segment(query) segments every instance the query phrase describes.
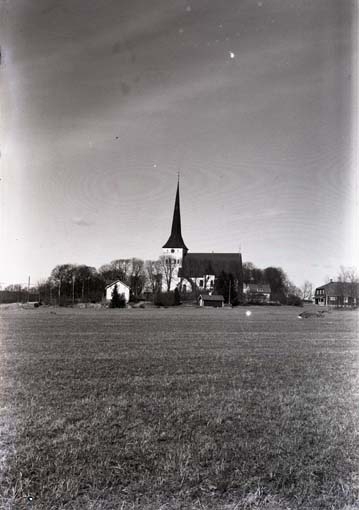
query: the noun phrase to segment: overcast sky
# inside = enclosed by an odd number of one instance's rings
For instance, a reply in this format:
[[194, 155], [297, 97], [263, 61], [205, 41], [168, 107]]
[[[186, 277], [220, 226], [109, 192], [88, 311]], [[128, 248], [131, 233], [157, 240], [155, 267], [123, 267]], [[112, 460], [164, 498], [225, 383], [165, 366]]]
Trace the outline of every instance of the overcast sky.
[[307, 278], [317, 286], [337, 274], [340, 265], [355, 264], [355, 211], [354, 124], [355, 52], [354, 0], [101, 0], [1, 0], [1, 171], [0, 175], [1, 225], [0, 282], [4, 284], [46, 278], [54, 266], [61, 263], [83, 263], [97, 267], [114, 259], [132, 257], [157, 258], [170, 233], [177, 177], [180, 170], [182, 236], [190, 251], [242, 252], [244, 261], [251, 261], [259, 267], [281, 266], [298, 286]]

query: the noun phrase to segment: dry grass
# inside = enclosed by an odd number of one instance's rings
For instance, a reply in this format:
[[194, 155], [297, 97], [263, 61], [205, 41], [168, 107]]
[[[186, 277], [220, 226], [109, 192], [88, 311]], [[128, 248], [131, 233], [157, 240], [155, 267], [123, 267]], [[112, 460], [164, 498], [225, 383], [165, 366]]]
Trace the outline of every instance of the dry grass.
[[12, 500], [15, 509], [164, 510], [195, 509], [251, 510], [320, 509], [356, 510], [359, 487], [358, 356], [357, 313], [334, 312], [322, 318], [298, 320], [296, 308], [254, 308], [251, 317], [246, 317], [244, 308], [218, 310], [182, 309], [152, 310], [56, 310], [56, 314], [47, 309], [3, 311], [1, 325], [1, 396], [12, 424], [8, 431], [16, 429], [14, 440], [7, 443], [7, 462], [3, 480], [3, 502]]

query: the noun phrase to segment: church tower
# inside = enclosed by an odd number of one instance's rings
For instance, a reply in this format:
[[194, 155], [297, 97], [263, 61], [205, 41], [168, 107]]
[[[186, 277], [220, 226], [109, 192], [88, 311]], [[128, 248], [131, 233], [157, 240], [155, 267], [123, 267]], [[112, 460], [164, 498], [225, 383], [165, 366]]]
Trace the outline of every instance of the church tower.
[[180, 203], [179, 188], [179, 182], [178, 180], [172, 224], [171, 233], [169, 238], [162, 248], [162, 257], [165, 274], [163, 276], [163, 290], [174, 290], [180, 282], [180, 279], [178, 275], [179, 269], [182, 265], [183, 256], [189, 251], [185, 244], [182, 237], [181, 230]]

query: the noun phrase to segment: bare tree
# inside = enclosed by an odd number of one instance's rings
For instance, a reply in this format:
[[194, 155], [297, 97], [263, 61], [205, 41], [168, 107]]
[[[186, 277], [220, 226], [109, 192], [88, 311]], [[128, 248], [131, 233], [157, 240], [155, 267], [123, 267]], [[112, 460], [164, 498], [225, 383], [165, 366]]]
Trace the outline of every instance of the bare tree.
[[354, 267], [349, 267], [341, 266], [337, 277], [339, 285], [339, 291], [340, 303], [339, 303], [342, 307], [345, 303], [345, 298], [348, 298], [348, 302], [347, 304], [352, 306], [358, 303], [358, 295], [359, 279], [357, 269]]
[[14, 292], [21, 292], [23, 290], [23, 286], [20, 284], [9, 284], [5, 289], [5, 291]]
[[98, 270], [98, 272], [100, 276], [106, 284], [110, 284], [111, 283], [117, 279], [119, 279], [117, 270], [112, 267], [111, 264], [105, 264], [101, 266], [100, 266]]
[[75, 269], [75, 265], [71, 264], [62, 264], [56, 266], [52, 271], [49, 278], [49, 282], [51, 286], [57, 288], [58, 300], [59, 304], [64, 300], [68, 299], [71, 294], [71, 290], [72, 278], [74, 274]]
[[[244, 262], [242, 267], [243, 273], [243, 281], [246, 283], [254, 282], [255, 283], [263, 283], [266, 281], [266, 277], [263, 270], [259, 268], [256, 267], [253, 263], [249, 262]], [[267, 268], [268, 270], [271, 268]]]
[[116, 259], [112, 261], [111, 261], [110, 265], [115, 272], [116, 270], [116, 272], [118, 276], [116, 276], [124, 282], [124, 283], [129, 284], [132, 270], [132, 260], [130, 259]]
[[107, 284], [111, 283], [116, 280], [120, 280], [129, 285], [131, 276], [132, 266], [131, 259], [116, 259], [107, 264], [101, 266], [98, 271], [101, 276], [105, 282]]
[[[86, 282], [96, 274], [96, 268], [87, 266], [84, 264], [80, 264], [82, 265], [77, 265], [73, 267], [72, 277], [73, 285], [73, 294], [74, 292], [73, 299], [75, 296], [75, 290], [77, 297], [81, 296], [81, 300], [84, 301], [85, 297], [85, 288]], [[76, 288], [74, 287], [76, 283]]]
[[175, 275], [176, 261], [171, 257], [165, 256], [161, 256], [159, 260], [161, 271], [165, 279], [166, 287], [167, 287], [167, 291], [170, 291], [172, 281], [173, 281]]
[[310, 300], [312, 299], [313, 291], [313, 287], [312, 283], [307, 280], [303, 283], [303, 285], [301, 289], [301, 296], [303, 300]]
[[338, 276], [338, 280], [341, 281], [345, 282], [356, 283], [359, 281], [358, 272], [356, 268], [352, 266], [350, 267], [340, 266], [340, 270]]
[[144, 267], [144, 260], [136, 258], [131, 258], [131, 268], [130, 285], [131, 291], [134, 296], [140, 296], [144, 288], [146, 279]]
[[161, 264], [159, 260], [154, 261], [152, 260], [147, 260], [145, 263], [145, 272], [147, 281], [152, 292], [154, 294], [161, 290], [161, 281], [162, 279]]

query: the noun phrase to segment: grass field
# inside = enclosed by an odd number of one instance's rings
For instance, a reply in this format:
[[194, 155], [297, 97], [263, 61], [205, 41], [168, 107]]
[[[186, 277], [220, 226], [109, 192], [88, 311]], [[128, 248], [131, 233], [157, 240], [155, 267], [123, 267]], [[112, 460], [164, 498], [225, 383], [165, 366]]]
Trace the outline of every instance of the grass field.
[[0, 311], [0, 359], [1, 435], [0, 464], [3, 468], [0, 508], [48, 510], [57, 509], [122, 510], [139, 509], [266, 509], [359, 509], [359, 409], [358, 316], [356, 312], [334, 311], [323, 318], [298, 319], [299, 309], [252, 307], [252, 316], [246, 317], [245, 308], [209, 310], [182, 307], [174, 309], [103, 310], [40, 309]]

